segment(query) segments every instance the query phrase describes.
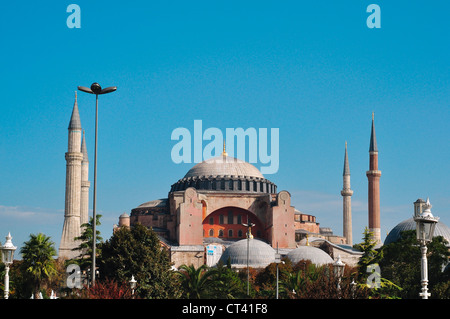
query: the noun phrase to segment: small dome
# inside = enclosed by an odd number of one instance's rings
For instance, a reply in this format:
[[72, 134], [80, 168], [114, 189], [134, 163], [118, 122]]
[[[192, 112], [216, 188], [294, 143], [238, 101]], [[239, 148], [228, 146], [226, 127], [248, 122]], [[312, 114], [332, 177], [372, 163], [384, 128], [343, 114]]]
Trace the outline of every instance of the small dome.
[[120, 218], [129, 218], [129, 215], [125, 212], [118, 217]]
[[190, 169], [184, 177], [185, 178], [191, 177], [208, 176], [241, 176], [262, 178], [263, 180], [264, 177], [260, 171], [256, 167], [251, 164], [241, 160], [226, 155], [222, 155], [204, 161], [196, 165]]
[[[389, 233], [385, 239], [384, 244], [385, 245], [389, 244], [396, 241], [400, 239], [400, 235], [402, 231], [412, 230], [416, 230], [416, 223], [412, 217], [408, 219], [403, 221], [396, 225]], [[450, 244], [450, 228], [442, 222], [438, 222], [436, 225], [433, 237], [441, 236], [445, 238]]]
[[320, 249], [315, 247], [309, 246], [300, 246], [287, 254], [287, 256], [292, 262], [294, 264], [298, 263], [301, 260], [310, 260], [313, 264], [321, 266], [326, 264], [333, 263], [333, 259], [327, 253]]
[[275, 250], [271, 246], [264, 242], [260, 240], [254, 239], [246, 240], [248, 239], [243, 239], [234, 243], [227, 248], [222, 255], [220, 260], [226, 265], [229, 257], [232, 267], [241, 268], [247, 267], [247, 243], [248, 245], [248, 261], [249, 267], [256, 268], [263, 268], [269, 265], [270, 263], [275, 262]]

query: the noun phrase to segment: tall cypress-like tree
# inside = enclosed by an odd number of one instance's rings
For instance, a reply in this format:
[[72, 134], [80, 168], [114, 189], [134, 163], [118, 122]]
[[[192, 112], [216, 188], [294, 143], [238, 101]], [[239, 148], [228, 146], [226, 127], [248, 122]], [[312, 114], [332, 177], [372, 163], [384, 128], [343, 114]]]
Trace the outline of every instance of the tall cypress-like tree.
[[99, 260], [100, 278], [108, 278], [120, 282], [129, 281], [133, 275], [137, 282], [136, 294], [142, 298], [175, 298], [180, 296], [178, 286], [175, 284], [176, 280], [176, 273], [172, 270], [168, 251], [161, 244], [155, 232], [139, 223], [130, 228], [123, 227], [114, 232], [113, 236], [102, 245], [102, 251]]
[[[72, 250], [75, 251], [79, 251], [80, 254], [77, 260], [78, 263], [82, 269], [86, 269], [90, 267], [92, 263], [93, 234], [93, 217], [91, 217], [89, 222], [81, 225], [83, 231], [81, 236], [75, 238], [75, 240], [80, 241], [80, 245]], [[96, 230], [96, 255], [101, 254], [101, 245], [103, 240], [97, 227]], [[96, 227], [101, 225], [100, 220], [102, 216], [101, 214], [96, 214]]]
[[355, 248], [363, 252], [363, 254], [358, 262], [358, 274], [357, 279], [360, 283], [364, 283], [367, 279], [370, 274], [367, 271], [369, 265], [378, 264], [382, 257], [382, 251], [376, 250], [375, 248], [376, 244], [377, 244], [372, 232], [371, 233], [367, 227], [364, 229], [363, 242], [359, 244], [354, 245]]

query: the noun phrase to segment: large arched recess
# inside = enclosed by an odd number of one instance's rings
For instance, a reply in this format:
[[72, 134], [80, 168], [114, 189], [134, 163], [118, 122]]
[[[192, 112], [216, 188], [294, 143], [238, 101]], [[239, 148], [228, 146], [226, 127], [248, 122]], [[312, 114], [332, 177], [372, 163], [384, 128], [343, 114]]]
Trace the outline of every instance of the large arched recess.
[[247, 210], [237, 207], [227, 206], [229, 207], [224, 207], [217, 210], [208, 215], [203, 221], [203, 237], [214, 237], [226, 240], [237, 240], [246, 238], [247, 227], [241, 224], [247, 224], [248, 220], [256, 226], [252, 227], [251, 232], [254, 238], [266, 240], [266, 236], [263, 225], [256, 215]]

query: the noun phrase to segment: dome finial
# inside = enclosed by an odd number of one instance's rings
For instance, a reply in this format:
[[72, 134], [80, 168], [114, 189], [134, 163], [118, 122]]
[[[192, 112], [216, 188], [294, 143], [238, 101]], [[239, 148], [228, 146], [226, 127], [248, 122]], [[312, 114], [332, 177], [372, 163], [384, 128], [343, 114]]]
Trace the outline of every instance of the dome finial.
[[225, 138], [223, 141], [223, 150], [222, 155], [224, 156], [228, 156], [227, 151], [226, 153], [226, 149]]

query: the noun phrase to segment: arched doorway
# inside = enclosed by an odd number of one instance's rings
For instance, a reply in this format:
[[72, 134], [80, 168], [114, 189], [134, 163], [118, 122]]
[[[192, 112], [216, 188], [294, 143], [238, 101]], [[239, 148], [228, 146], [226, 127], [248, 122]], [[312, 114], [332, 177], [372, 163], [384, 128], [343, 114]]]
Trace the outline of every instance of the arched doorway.
[[231, 207], [224, 207], [217, 210], [208, 215], [203, 221], [203, 237], [214, 237], [226, 240], [237, 240], [246, 238], [247, 227], [242, 224], [248, 224], [248, 221], [256, 225], [251, 228], [252, 237], [266, 240], [266, 235], [262, 224], [256, 215], [245, 209], [229, 206]]

